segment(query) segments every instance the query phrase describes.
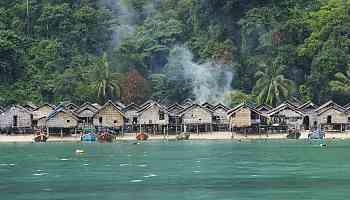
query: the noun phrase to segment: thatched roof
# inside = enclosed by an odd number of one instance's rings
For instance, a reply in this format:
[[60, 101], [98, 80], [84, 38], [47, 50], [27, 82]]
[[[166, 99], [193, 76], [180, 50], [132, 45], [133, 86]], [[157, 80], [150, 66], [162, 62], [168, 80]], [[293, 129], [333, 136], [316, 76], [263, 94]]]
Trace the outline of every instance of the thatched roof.
[[218, 104], [211, 109], [212, 110], [214, 111], [221, 108], [222, 109], [226, 110], [224, 111], [229, 111], [230, 109], [230, 108], [222, 103], [220, 103]]
[[30, 114], [31, 114], [31, 111], [28, 110], [20, 105], [13, 105], [9, 107], [8, 107], [3, 110], [3, 114], [9, 111], [17, 109], [18, 110], [25, 113]]
[[127, 106], [119, 101], [117, 101], [113, 103], [120, 108], [121, 111], [123, 109]]
[[184, 108], [184, 107], [177, 103], [173, 104], [167, 107], [167, 111], [172, 114], [175, 115], [179, 114], [179, 112], [181, 112]]
[[212, 110], [214, 107], [215, 106], [207, 102], [206, 102], [201, 105], [204, 107]]
[[239, 110], [243, 108], [247, 108], [251, 110], [251, 112], [253, 112], [259, 115], [264, 116], [265, 116], [264, 114], [256, 109], [251, 105], [245, 102], [243, 102], [232, 109], [228, 111], [227, 112], [228, 117], [230, 117], [235, 113], [239, 111]]
[[94, 115], [94, 116], [100, 112], [100, 111], [104, 110], [107, 106], [111, 106], [117, 111], [124, 117], [125, 117], [124, 113], [120, 110], [121, 109], [110, 100], [108, 101], [99, 109], [97, 111]]
[[350, 103], [347, 104], [343, 106], [346, 110], [350, 110]]
[[286, 109], [288, 109], [293, 110], [293, 111], [301, 116], [302, 116], [306, 115], [299, 109], [294, 105], [290, 104], [291, 103], [286, 102], [271, 110], [267, 113], [269, 115], [267, 116], [272, 116]]
[[343, 107], [337, 104], [331, 100], [327, 102], [316, 109], [315, 108], [315, 112], [320, 113], [324, 111], [324, 110], [328, 110], [329, 106], [330, 107], [334, 108], [338, 110], [343, 110], [343, 111], [347, 110]]
[[150, 100], [148, 100], [142, 104], [140, 106], [141, 109], [148, 106], [153, 103], [157, 101], [152, 100], [151, 98]]
[[39, 107], [35, 105], [35, 104], [31, 102], [27, 102], [23, 104], [22, 103], [22, 107], [26, 108], [27, 110], [32, 111], [38, 108]]
[[97, 108], [92, 104], [90, 102], [86, 102], [80, 106], [76, 111], [75, 109], [75, 113], [78, 115], [84, 111], [87, 110], [91, 111], [93, 113], [97, 112], [98, 108]]
[[298, 107], [300, 110], [314, 110], [318, 108], [319, 106], [310, 101], [307, 102], [303, 104]]
[[143, 113], [145, 111], [153, 107], [154, 106], [158, 107], [159, 109], [165, 113], [168, 113], [167, 109], [163, 106], [156, 102], [153, 102], [153, 103], [146, 105], [142, 107], [138, 110], [139, 115]]
[[56, 116], [56, 115], [60, 113], [64, 113], [69, 115], [74, 118], [74, 119], [78, 121], [79, 119], [77, 115], [73, 112], [65, 109], [66, 108], [61, 107], [57, 109], [52, 112], [48, 115], [47, 120], [49, 120]]
[[324, 107], [326, 108], [322, 109], [317, 112], [317, 115], [322, 115], [323, 113], [333, 109], [334, 110], [336, 110], [342, 113], [345, 113], [346, 111], [347, 110], [342, 107], [336, 106], [330, 106], [328, 107]]
[[264, 104], [261, 104], [255, 107], [255, 109], [261, 112], [267, 112], [273, 109], [274, 108], [269, 105], [262, 103]]
[[48, 107], [52, 108], [54, 110], [56, 107], [53, 105], [46, 103], [44, 104], [43, 104], [37, 107], [34, 111], [36, 111], [43, 107], [47, 106]]
[[124, 108], [123, 107], [123, 112], [126, 112], [130, 110], [139, 110], [140, 108], [140, 106], [135, 103], [131, 102], [133, 103], [131, 103]]
[[192, 104], [191, 106], [187, 107], [186, 107], [182, 110], [181, 111], [179, 114], [182, 116], [183, 115], [195, 108], [199, 108], [202, 109], [211, 115], [213, 114], [213, 111], [198, 104]]

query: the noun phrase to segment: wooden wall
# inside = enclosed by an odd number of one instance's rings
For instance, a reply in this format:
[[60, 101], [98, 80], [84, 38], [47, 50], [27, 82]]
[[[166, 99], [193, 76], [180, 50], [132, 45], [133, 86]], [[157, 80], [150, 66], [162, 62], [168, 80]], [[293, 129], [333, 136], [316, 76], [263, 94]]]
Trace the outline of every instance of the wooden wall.
[[31, 127], [32, 123], [31, 117], [31, 113], [23, 108], [17, 107], [18, 106], [14, 106], [0, 114], [0, 128], [9, 128], [14, 127], [14, 116], [17, 116], [17, 126], [15, 127], [22, 128], [27, 128]]
[[220, 119], [219, 123], [222, 124], [228, 124], [229, 122], [227, 113], [225, 109], [221, 108], [218, 108], [214, 110], [213, 115], [216, 116], [220, 117]]
[[74, 128], [78, 126], [78, 120], [69, 113], [62, 112], [58, 112], [56, 115], [49, 119], [48, 119], [46, 123], [47, 127], [54, 128], [52, 127], [59, 128]]
[[200, 123], [205, 124], [211, 124], [212, 122], [212, 117], [213, 115], [208, 111], [200, 107], [193, 107], [188, 109], [182, 116], [182, 119], [184, 124], [196, 124]]
[[[123, 115], [112, 105], [111, 104], [107, 105], [97, 112], [93, 118], [93, 124], [94, 126], [111, 127], [119, 127], [124, 125], [124, 119]], [[99, 121], [100, 117], [102, 117], [102, 125]]]
[[131, 110], [126, 110], [128, 111], [124, 112], [125, 117], [128, 119], [128, 122], [125, 124], [130, 125], [133, 123], [133, 119], [134, 117], [138, 117], [138, 114], [137, 109], [129, 109]]
[[230, 122], [231, 127], [242, 128], [246, 127], [250, 127], [252, 125], [251, 118], [251, 110], [248, 108], [241, 108], [234, 113], [236, 114], [231, 115], [229, 120]]
[[324, 112], [319, 115], [318, 114], [318, 118], [319, 124], [326, 124], [327, 122], [327, 117], [330, 116], [331, 116], [332, 120], [332, 123], [347, 123], [348, 119], [347, 121], [348, 118], [346, 114], [335, 109], [332, 109], [332, 108]]
[[169, 117], [167, 113], [168, 112], [164, 112], [164, 119], [162, 120], [160, 120], [160, 112], [163, 112], [157, 104], [154, 104], [147, 109], [139, 113], [138, 119], [138, 123], [141, 124], [154, 124], [165, 125], [169, 123]]

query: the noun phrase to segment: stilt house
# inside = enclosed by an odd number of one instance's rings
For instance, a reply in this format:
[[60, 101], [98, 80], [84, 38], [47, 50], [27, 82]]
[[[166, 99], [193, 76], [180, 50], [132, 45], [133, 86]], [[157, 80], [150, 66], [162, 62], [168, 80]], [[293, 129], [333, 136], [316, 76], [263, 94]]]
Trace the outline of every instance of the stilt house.
[[94, 126], [99, 127], [108, 128], [112, 128], [121, 129], [124, 125], [125, 116], [119, 108], [119, 107], [115, 105], [112, 101], [109, 101], [104, 105], [94, 114], [93, 118], [93, 122]]
[[345, 108], [339, 105], [332, 101], [328, 101], [328, 102], [320, 106], [319, 108], [315, 109], [315, 111], [317, 115], [318, 122], [320, 127], [328, 131], [343, 131], [347, 128], [350, 123], [350, 119], [348, 113]]
[[8, 128], [15, 128], [22, 129], [31, 128], [32, 126], [32, 122], [33, 116], [31, 112], [19, 105], [15, 105], [10, 107], [3, 111], [0, 115], [0, 127], [1, 129]]

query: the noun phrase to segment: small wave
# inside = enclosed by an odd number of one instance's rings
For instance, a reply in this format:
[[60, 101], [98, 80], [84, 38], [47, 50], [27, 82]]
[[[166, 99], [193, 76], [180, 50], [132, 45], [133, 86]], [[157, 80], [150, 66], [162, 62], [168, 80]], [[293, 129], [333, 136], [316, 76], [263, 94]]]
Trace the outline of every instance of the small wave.
[[35, 173], [32, 175], [37, 176], [43, 176], [49, 174], [47, 173]]
[[143, 180], [136, 179], [138, 180], [132, 180], [129, 182], [134, 183], [143, 182]]
[[130, 165], [128, 164], [120, 164], [121, 167]]
[[85, 166], [86, 166], [90, 165], [87, 163], [82, 164]]
[[194, 173], [200, 173], [200, 171], [191, 171]]
[[195, 162], [199, 163], [202, 161], [198, 160]]
[[159, 175], [154, 174], [151, 174], [143, 176], [145, 178], [155, 177]]
[[61, 161], [65, 161], [72, 160], [70, 158], [60, 158]]
[[0, 163], [0, 166], [11, 166], [12, 167], [16, 165], [17, 164], [9, 163], [11, 164], [4, 163]]
[[136, 166], [143, 167], [147, 167], [147, 164], [140, 164]]
[[54, 190], [50, 188], [49, 188], [45, 188], [41, 190], [45, 191], [49, 192]]
[[38, 169], [34, 171], [38, 172], [43, 172], [45, 170]]

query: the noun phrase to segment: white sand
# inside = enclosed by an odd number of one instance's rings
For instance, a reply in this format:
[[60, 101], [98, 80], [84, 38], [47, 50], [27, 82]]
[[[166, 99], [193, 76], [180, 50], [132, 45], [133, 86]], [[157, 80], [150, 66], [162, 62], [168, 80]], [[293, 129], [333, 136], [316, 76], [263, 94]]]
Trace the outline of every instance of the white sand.
[[[287, 134], [278, 133], [270, 134], [249, 134], [247, 135], [228, 132], [214, 132], [216, 133], [195, 134], [191, 134], [190, 139], [195, 140], [218, 140], [239, 139], [286, 139]], [[0, 142], [33, 142], [34, 135], [0, 135]], [[67, 136], [63, 137], [49, 135], [48, 141], [55, 142], [61, 142], [59, 141], [65, 142], [69, 141], [72, 142], [76, 141], [80, 141], [80, 135]], [[326, 139], [336, 138], [339, 139], [350, 139], [350, 130], [349, 132], [339, 133], [326, 133]], [[149, 140], [176, 139], [176, 135], [169, 135], [164, 137], [164, 135], [149, 135]], [[117, 137], [117, 140], [136, 140], [136, 133], [125, 134], [123, 137]], [[304, 139], [307, 138], [308, 132], [303, 132], [300, 139]]]

